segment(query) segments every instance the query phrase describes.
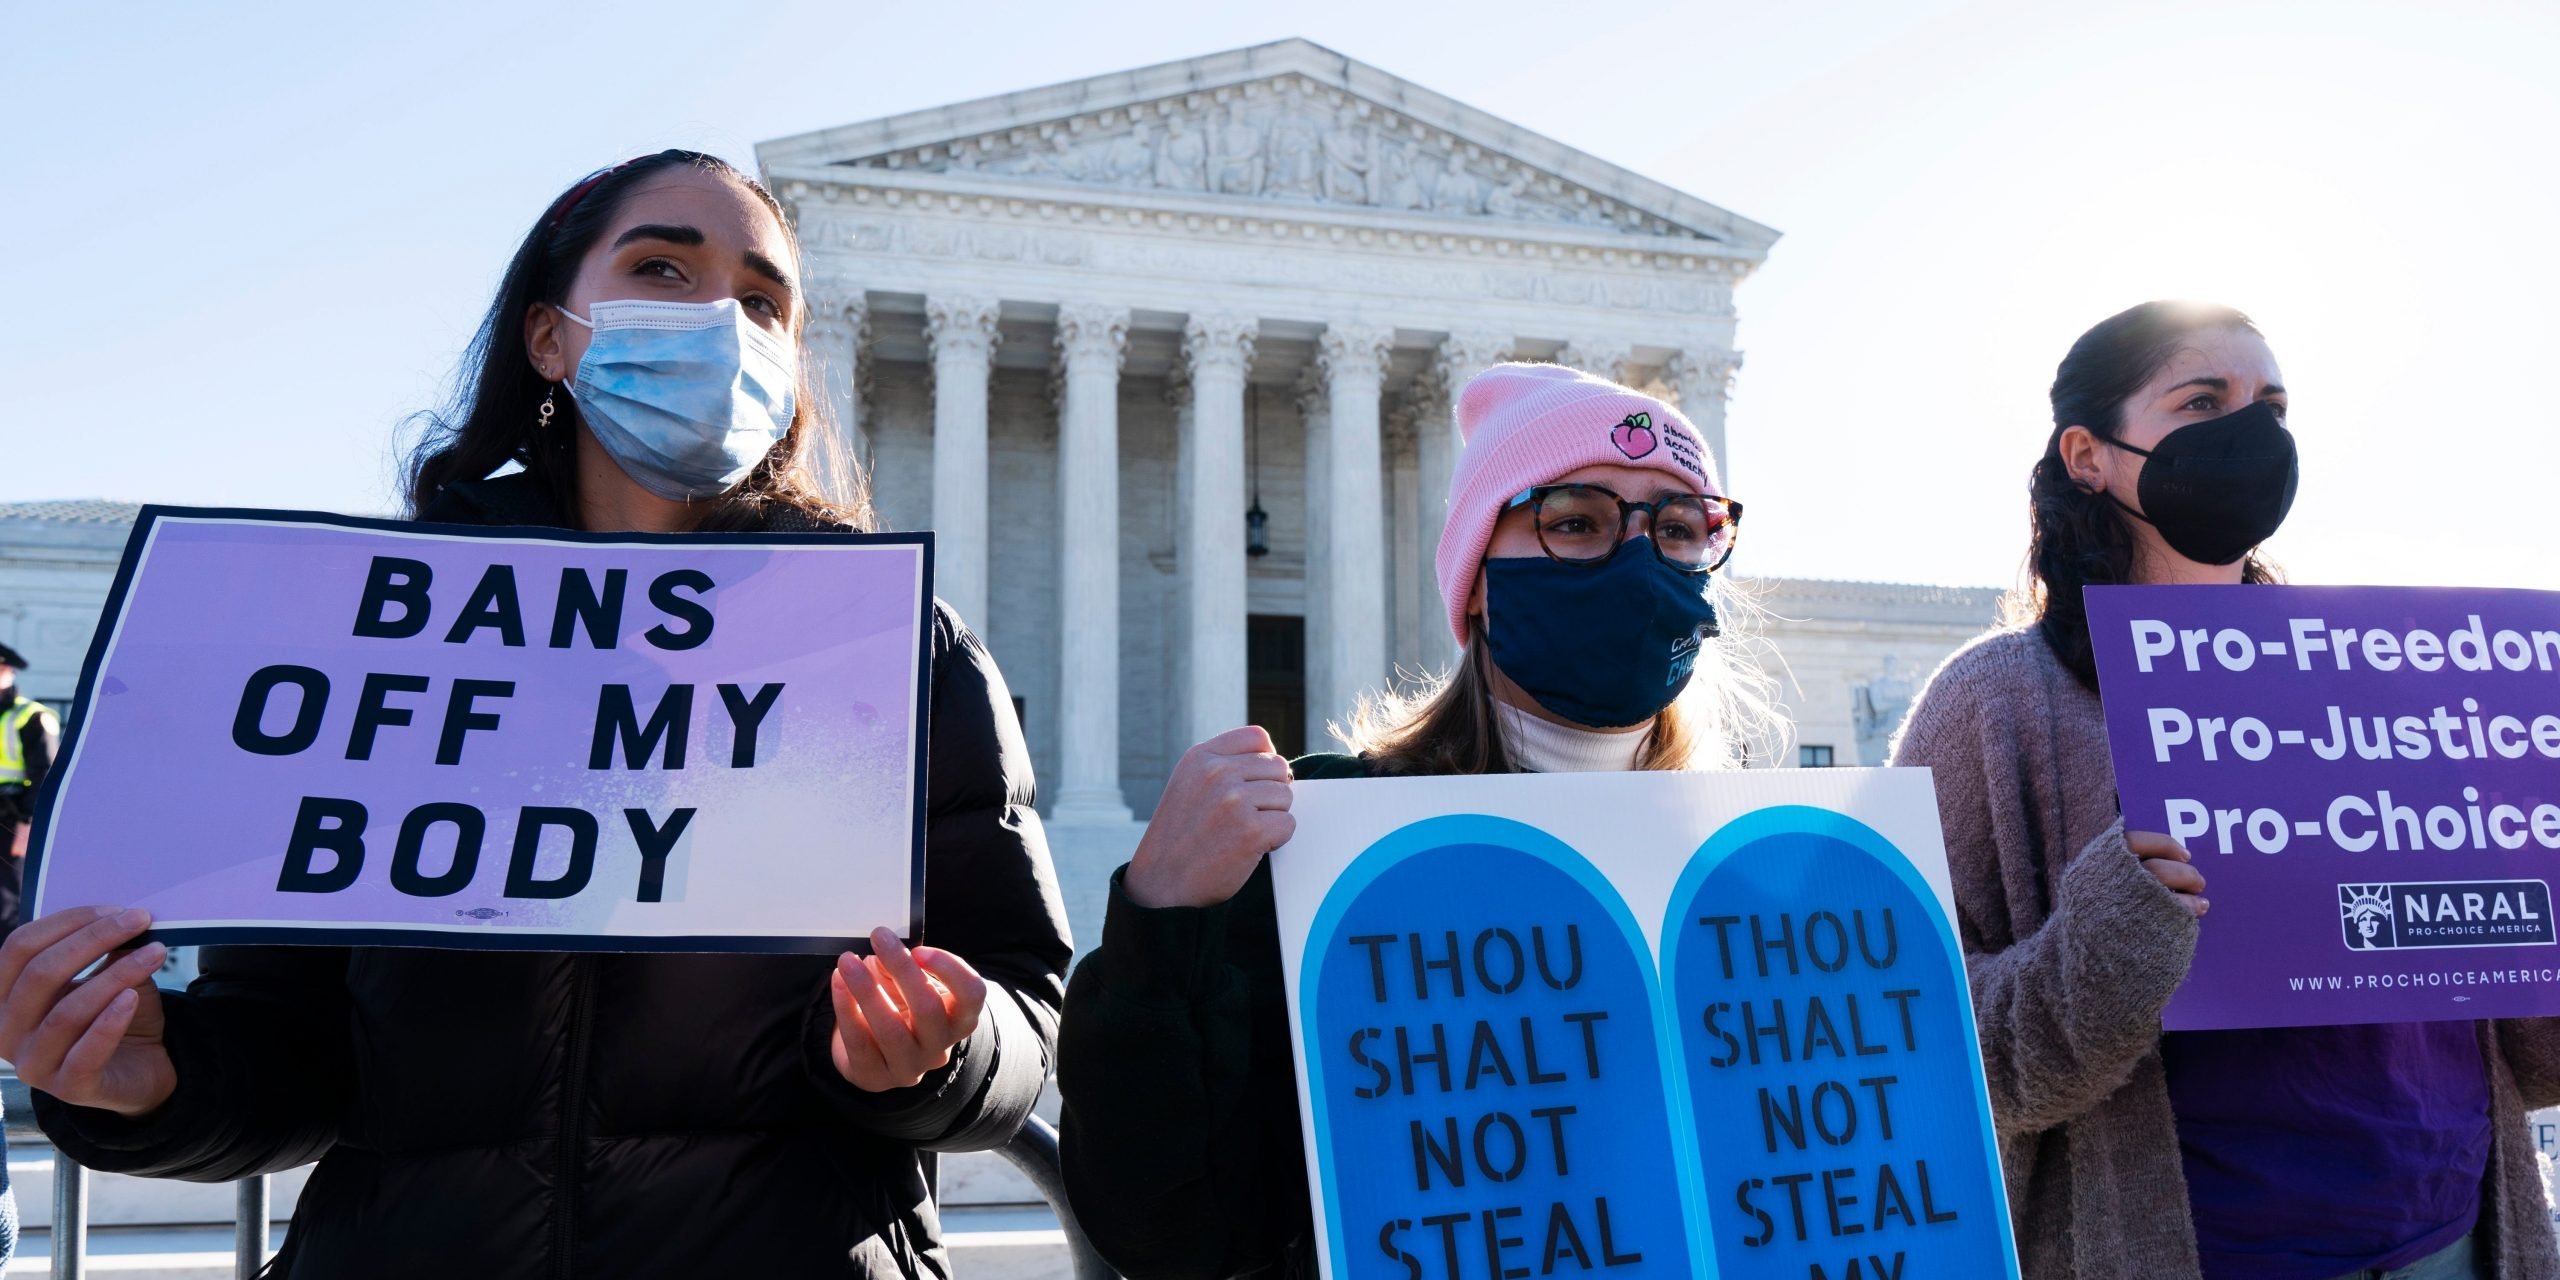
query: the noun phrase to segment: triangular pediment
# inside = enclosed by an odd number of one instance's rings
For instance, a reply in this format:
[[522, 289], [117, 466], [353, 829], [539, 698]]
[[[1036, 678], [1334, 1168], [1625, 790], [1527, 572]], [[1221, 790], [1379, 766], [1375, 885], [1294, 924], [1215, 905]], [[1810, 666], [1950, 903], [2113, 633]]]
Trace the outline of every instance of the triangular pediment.
[[1430, 216], [1526, 231], [1542, 227], [1582, 233], [1711, 241], [1756, 259], [1778, 238], [1775, 230], [1304, 40], [1291, 40], [895, 116], [763, 143], [757, 157], [769, 176], [815, 177], [844, 167], [949, 176], [955, 183], [1062, 188], [1093, 196], [1122, 192], [1217, 201]]

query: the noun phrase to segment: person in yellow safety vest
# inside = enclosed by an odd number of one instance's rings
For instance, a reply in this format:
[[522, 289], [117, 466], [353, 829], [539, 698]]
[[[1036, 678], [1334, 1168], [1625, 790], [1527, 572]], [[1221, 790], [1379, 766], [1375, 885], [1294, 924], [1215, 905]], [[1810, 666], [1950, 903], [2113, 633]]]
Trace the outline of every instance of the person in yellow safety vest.
[[53, 762], [58, 734], [57, 719], [48, 708], [21, 695], [16, 686], [16, 673], [29, 665], [19, 652], [0, 644], [0, 837], [4, 837], [7, 857], [0, 859], [0, 938], [17, 925], [24, 861], [36, 790]]
[[[58, 734], [55, 715], [47, 708], [19, 694], [15, 674], [29, 665], [21, 654], [5, 645], [0, 645], [0, 845], [7, 856], [0, 856], [0, 939], [4, 939], [17, 923], [23, 884], [23, 865], [31, 822], [34, 791], [52, 765]], [[18, 1204], [5, 1171], [7, 1148], [5, 1136], [0, 1136], [0, 1267], [13, 1257], [17, 1241]]]

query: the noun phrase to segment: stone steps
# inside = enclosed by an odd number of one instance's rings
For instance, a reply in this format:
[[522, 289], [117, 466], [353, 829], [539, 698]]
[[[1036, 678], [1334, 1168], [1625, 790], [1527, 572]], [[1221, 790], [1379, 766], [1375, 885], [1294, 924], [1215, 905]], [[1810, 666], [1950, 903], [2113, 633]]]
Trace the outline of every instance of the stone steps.
[[[956, 1274], [966, 1280], [1070, 1280], [1065, 1237], [1045, 1208], [962, 1207], [944, 1212], [944, 1227]], [[231, 1280], [234, 1274], [233, 1234], [229, 1226], [93, 1226], [89, 1234], [86, 1274], [105, 1280]], [[18, 1254], [0, 1274], [11, 1280], [49, 1275], [49, 1231], [38, 1229], [21, 1232]], [[280, 1223], [272, 1232], [270, 1248], [281, 1244], [284, 1229]]]
[[[210, 1184], [92, 1172], [88, 1219], [92, 1226], [147, 1226], [230, 1222], [234, 1216], [235, 1192], [232, 1184]], [[994, 1152], [974, 1152], [942, 1157], [939, 1202], [943, 1209], [1046, 1207], [1030, 1181]], [[52, 1220], [52, 1152], [39, 1135], [13, 1131], [9, 1136], [9, 1179], [16, 1192], [21, 1226], [48, 1226]], [[310, 1169], [306, 1166], [271, 1176], [270, 1197], [274, 1221], [289, 1219]]]
[[[106, 1280], [225, 1280], [232, 1275], [236, 1187], [92, 1172], [88, 1196], [89, 1248], [87, 1274]], [[1065, 1233], [1031, 1181], [995, 1151], [941, 1156], [937, 1174], [940, 1214], [956, 1274], [964, 1280], [1072, 1280], [1072, 1264]], [[17, 1257], [0, 1274], [0, 1280], [47, 1275], [53, 1208], [53, 1148], [32, 1124], [32, 1100], [5, 1062], [0, 1062], [0, 1110], [5, 1110], [9, 1177], [17, 1199], [22, 1233]], [[308, 1166], [274, 1175], [269, 1182], [273, 1243], [279, 1241], [309, 1174]], [[192, 949], [181, 949], [162, 981], [181, 987], [193, 972]], [[1118, 844], [1135, 844], [1133, 836], [1089, 850], [1089, 860], [1127, 857]], [[1053, 1124], [1059, 1108], [1052, 1084], [1037, 1108]], [[1089, 935], [1098, 937], [1098, 913]]]
[[[221, 1225], [227, 1231], [236, 1211], [235, 1185], [198, 1183], [93, 1172], [90, 1178], [87, 1217], [93, 1233], [106, 1228], [174, 1228]], [[18, 1202], [21, 1229], [53, 1226], [53, 1160], [50, 1150], [12, 1133], [8, 1174]], [[307, 1166], [273, 1176], [270, 1181], [271, 1221], [279, 1225], [289, 1220], [309, 1171]]]
[[[233, 1275], [234, 1186], [92, 1173], [89, 1190], [89, 1274], [105, 1280], [225, 1280]], [[944, 1160], [942, 1220], [956, 1273], [967, 1280], [1069, 1280], [1072, 1271], [1064, 1231], [1028, 1181], [993, 1153], [972, 1153]], [[37, 1133], [11, 1132], [9, 1174], [18, 1202], [22, 1230], [18, 1254], [0, 1278], [48, 1275], [50, 1231], [54, 1221], [53, 1153]], [[308, 1174], [307, 1165], [271, 1179], [272, 1246], [278, 1243]]]

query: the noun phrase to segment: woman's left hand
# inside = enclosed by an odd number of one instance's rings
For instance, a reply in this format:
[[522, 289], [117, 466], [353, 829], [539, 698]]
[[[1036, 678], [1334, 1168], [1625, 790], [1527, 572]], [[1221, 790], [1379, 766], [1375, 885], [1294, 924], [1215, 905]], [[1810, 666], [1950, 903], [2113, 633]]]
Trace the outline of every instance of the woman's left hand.
[[890, 930], [874, 930], [872, 956], [841, 955], [829, 982], [837, 1027], [830, 1046], [834, 1066], [853, 1086], [872, 1093], [912, 1086], [950, 1061], [952, 1050], [976, 1030], [987, 996], [987, 984], [966, 961], [949, 952], [930, 947], [907, 948]]

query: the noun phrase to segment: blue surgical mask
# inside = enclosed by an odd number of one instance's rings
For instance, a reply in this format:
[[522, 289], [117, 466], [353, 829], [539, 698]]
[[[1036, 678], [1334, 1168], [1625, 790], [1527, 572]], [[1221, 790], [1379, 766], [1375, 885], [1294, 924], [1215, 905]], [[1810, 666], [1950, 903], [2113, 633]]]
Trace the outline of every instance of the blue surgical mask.
[[1709, 597], [1709, 575], [1684, 573], [1654, 554], [1649, 536], [1622, 543], [1609, 560], [1597, 565], [1575, 565], [1540, 556], [1486, 559], [1486, 641], [1491, 662], [1549, 712], [1577, 725], [1605, 729], [1633, 726], [1651, 719], [1676, 699], [1689, 683], [1703, 638], [1717, 635], [1716, 615]]
[[705, 303], [617, 300], [594, 303], [589, 318], [561, 312], [594, 331], [570, 389], [589, 431], [626, 474], [653, 494], [677, 502], [716, 496], [743, 479], [787, 431], [795, 409], [796, 350], [790, 338], [765, 329], [732, 298]]

